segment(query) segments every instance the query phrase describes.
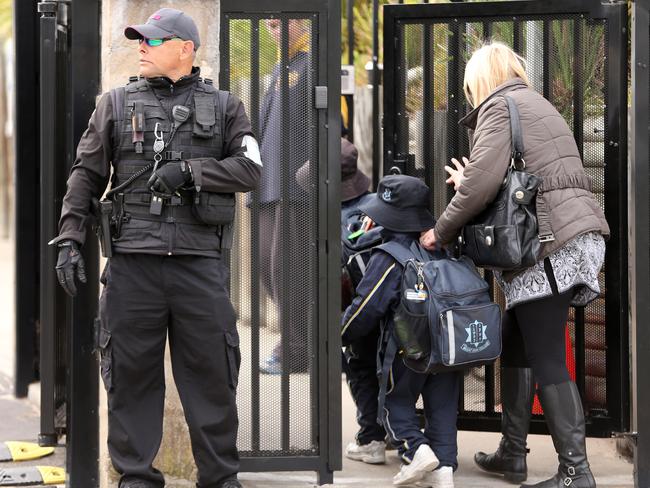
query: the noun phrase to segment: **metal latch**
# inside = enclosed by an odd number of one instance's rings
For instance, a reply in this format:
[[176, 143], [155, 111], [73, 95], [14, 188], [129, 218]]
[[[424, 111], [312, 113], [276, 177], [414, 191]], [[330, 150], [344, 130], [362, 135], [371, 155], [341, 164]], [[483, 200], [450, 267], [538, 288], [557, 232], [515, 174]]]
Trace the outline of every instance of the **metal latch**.
[[328, 86], [316, 86], [315, 89], [314, 105], [316, 109], [328, 109]]

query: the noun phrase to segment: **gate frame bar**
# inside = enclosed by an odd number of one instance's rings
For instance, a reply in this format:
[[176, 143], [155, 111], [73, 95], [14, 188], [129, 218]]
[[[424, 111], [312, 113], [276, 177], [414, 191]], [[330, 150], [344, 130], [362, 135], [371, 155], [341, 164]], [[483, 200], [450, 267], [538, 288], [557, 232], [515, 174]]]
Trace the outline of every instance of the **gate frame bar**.
[[647, 296], [650, 289], [650, 230], [648, 226], [650, 219], [650, 139], [649, 135], [650, 81], [650, 0], [635, 0], [632, 6], [632, 51], [631, 55], [632, 91], [629, 186], [630, 192], [629, 204], [630, 234], [630, 301], [632, 358], [631, 362], [632, 378], [632, 435], [635, 442], [634, 457], [634, 474], [635, 486], [639, 488], [650, 488], [650, 414], [646, 408], [650, 403], [650, 377], [647, 373], [650, 369], [650, 326], [650, 301]]

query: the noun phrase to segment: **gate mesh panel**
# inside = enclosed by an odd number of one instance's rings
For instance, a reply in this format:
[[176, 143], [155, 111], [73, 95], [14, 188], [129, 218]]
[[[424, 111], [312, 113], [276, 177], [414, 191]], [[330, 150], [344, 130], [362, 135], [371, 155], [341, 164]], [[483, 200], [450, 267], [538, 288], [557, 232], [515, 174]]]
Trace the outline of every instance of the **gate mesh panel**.
[[[397, 140], [396, 151], [405, 161], [406, 173], [422, 178], [431, 187], [433, 215], [439, 216], [454, 193], [445, 183], [446, 175], [444, 168], [451, 157], [469, 156], [469, 140], [466, 129], [458, 127], [458, 120], [470, 110], [463, 92], [464, 67], [472, 52], [486, 40], [498, 40], [512, 47], [527, 59], [527, 70], [532, 86], [551, 101], [575, 133], [586, 171], [593, 179], [594, 194], [604, 210], [605, 171], [606, 107], [605, 49], [607, 25], [602, 21], [589, 20], [580, 15], [559, 17], [541, 16], [532, 17], [472, 19], [457, 18], [447, 21], [397, 21], [397, 32], [400, 39], [397, 63]], [[600, 277], [601, 296], [582, 310], [571, 310], [568, 325], [571, 342], [567, 355], [570, 372], [579, 374], [578, 385], [584, 377], [584, 397], [587, 409], [606, 409], [605, 354], [605, 285], [603, 272]], [[461, 413], [500, 411], [498, 367], [486, 377], [485, 368], [474, 369], [465, 375], [464, 396], [461, 400]], [[486, 392], [486, 381], [494, 385], [496, 393], [494, 406]], [[503, 297], [495, 284], [495, 299], [503, 304]], [[584, 366], [575, 362], [584, 356]]]
[[[283, 15], [229, 20], [230, 91], [242, 99], [261, 148], [265, 176], [258, 191], [238, 197], [236, 232], [231, 258], [231, 293], [238, 315], [242, 357], [238, 395], [240, 425], [238, 447], [243, 456], [280, 456], [317, 454], [316, 384], [317, 278], [316, 243], [318, 224], [317, 176], [319, 167], [317, 129], [312, 97], [316, 75], [316, 23], [312, 20]], [[259, 370], [272, 355], [282, 364], [282, 374], [265, 374]]]

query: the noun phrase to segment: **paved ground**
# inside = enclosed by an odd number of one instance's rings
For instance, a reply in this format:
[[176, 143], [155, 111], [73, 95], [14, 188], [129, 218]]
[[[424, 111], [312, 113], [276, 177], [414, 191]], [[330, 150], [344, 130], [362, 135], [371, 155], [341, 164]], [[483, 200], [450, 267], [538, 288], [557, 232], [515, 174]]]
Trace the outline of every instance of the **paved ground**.
[[[0, 241], [0, 306], [3, 313], [0, 322], [0, 440], [35, 440], [38, 433], [38, 387], [33, 388], [29, 399], [17, 400], [12, 397], [13, 351], [13, 278], [12, 247], [8, 241]], [[460, 432], [459, 437], [459, 457], [460, 467], [456, 475], [457, 488], [500, 487], [511, 486], [496, 478], [485, 476], [474, 467], [472, 457], [475, 450], [492, 450], [498, 444], [499, 434], [488, 433]], [[621, 459], [616, 455], [613, 439], [588, 439], [588, 450], [591, 462], [599, 487], [624, 488], [633, 488], [632, 465]], [[370, 466], [344, 459], [343, 470], [335, 475], [334, 488], [388, 488], [392, 477], [399, 468], [399, 461], [395, 453], [390, 452], [386, 466]], [[313, 473], [242, 473], [241, 478], [246, 488], [304, 488], [314, 486], [316, 479]], [[531, 454], [529, 458], [530, 479], [536, 481], [553, 474], [557, 462], [550, 438], [543, 436], [530, 436]], [[343, 422], [342, 429], [344, 444], [352, 439], [356, 428], [353, 405], [346, 386], [342, 381], [343, 401]], [[65, 455], [64, 448], [58, 448], [55, 455], [31, 464], [44, 464], [63, 466]], [[196, 486], [188, 480], [168, 480], [168, 488], [188, 488]]]

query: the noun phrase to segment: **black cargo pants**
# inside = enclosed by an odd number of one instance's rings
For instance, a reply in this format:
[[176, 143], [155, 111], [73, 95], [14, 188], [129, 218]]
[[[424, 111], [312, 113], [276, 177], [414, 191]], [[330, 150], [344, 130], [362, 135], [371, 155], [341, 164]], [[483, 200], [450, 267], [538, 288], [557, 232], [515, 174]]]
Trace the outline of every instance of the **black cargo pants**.
[[198, 486], [202, 488], [216, 488], [226, 479], [235, 477], [240, 465], [236, 445], [238, 420], [235, 396], [240, 360], [239, 343], [235, 314], [226, 289], [230, 272], [219, 259], [194, 256], [163, 256], [140, 254], [116, 254], [108, 263], [102, 278], [105, 285], [100, 302], [100, 332], [101, 372], [108, 394], [108, 448], [114, 467], [122, 475], [120, 487], [128, 486], [137, 481], [148, 487], [164, 487], [164, 476], [151, 465], [161, 443], [165, 391], [164, 362], [166, 340], [169, 335], [173, 374], [189, 428], [193, 453], [198, 470]]

